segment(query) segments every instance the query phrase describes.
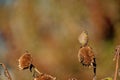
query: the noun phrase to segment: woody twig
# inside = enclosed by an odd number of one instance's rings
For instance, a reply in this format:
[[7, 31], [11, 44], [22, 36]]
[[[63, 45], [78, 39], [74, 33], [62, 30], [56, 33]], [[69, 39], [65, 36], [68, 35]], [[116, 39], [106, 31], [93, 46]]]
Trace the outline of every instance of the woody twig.
[[4, 71], [4, 75], [9, 79], [7, 80], [12, 80], [12, 79], [8, 70], [4, 64], [2, 63], [0, 63], [0, 65], [3, 67]]

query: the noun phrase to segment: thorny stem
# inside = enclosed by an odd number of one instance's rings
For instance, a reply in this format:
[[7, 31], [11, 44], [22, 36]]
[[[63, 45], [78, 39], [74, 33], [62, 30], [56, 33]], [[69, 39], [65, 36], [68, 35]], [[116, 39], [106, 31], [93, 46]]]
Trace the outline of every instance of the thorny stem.
[[119, 47], [115, 55], [116, 65], [114, 76], [114, 80], [117, 80], [117, 76], [119, 64], [119, 54], [120, 56], [119, 51]]
[[4, 75], [9, 79], [7, 80], [12, 80], [12, 79], [9, 73], [7, 68], [6, 67], [3, 63], [0, 63], [0, 65], [3, 67], [4, 71]]

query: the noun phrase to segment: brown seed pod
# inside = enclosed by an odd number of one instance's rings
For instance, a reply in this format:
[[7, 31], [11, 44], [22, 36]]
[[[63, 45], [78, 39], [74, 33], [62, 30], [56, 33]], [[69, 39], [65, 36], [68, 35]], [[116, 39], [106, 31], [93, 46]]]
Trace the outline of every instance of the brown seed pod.
[[19, 67], [20, 70], [28, 69], [32, 64], [32, 58], [31, 54], [27, 51], [26, 50], [25, 54], [24, 54], [20, 57], [18, 61], [19, 63], [18, 67]]
[[86, 46], [81, 48], [80, 49], [78, 55], [79, 62], [80, 62], [85, 66], [92, 66], [92, 65], [94, 62], [95, 56], [92, 50], [93, 49], [88, 46]]
[[80, 49], [78, 54], [78, 58], [79, 62], [83, 64], [83, 66], [92, 66], [93, 67], [94, 77], [95, 79], [96, 77], [96, 64], [95, 55], [93, 51], [91, 50], [93, 49], [88, 46], [86, 46], [81, 48]]
[[78, 38], [79, 42], [82, 47], [87, 45], [88, 43], [88, 33], [85, 31], [83, 31]]
[[69, 78], [71, 79], [67, 79], [70, 80], [78, 80], [75, 78]]
[[33, 79], [35, 80], [56, 80], [56, 77], [50, 76], [52, 75], [44, 74], [43, 73], [38, 76]]

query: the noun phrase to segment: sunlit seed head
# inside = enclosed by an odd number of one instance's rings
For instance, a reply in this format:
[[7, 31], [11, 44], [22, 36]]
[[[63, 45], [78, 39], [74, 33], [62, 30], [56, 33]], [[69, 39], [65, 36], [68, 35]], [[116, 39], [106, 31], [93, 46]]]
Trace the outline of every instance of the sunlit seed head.
[[34, 78], [34, 80], [56, 80], [56, 77], [54, 77], [50, 75], [44, 74], [42, 74]]
[[29, 68], [32, 63], [32, 57], [30, 53], [26, 52], [25, 51], [25, 55], [24, 53], [18, 60], [19, 64], [18, 66], [20, 70], [27, 69]]
[[75, 78], [69, 78], [71, 79], [67, 79], [70, 80], [78, 80]]

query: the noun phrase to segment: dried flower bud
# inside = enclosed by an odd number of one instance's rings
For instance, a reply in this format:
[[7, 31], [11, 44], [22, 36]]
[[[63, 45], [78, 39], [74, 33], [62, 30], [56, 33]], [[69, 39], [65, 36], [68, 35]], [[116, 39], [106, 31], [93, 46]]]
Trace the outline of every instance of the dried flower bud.
[[95, 56], [92, 50], [93, 49], [88, 46], [86, 46], [81, 48], [80, 49], [78, 55], [79, 62], [80, 62], [85, 66], [92, 66], [92, 63], [94, 63]]
[[69, 78], [71, 79], [67, 79], [70, 80], [78, 80], [75, 78]]
[[54, 77], [50, 75], [44, 74], [42, 72], [42, 74], [34, 78], [34, 80], [56, 80], [56, 77]]
[[115, 52], [114, 56], [113, 61], [115, 61], [117, 57], [117, 55], [120, 55], [119, 51], [120, 53], [120, 45], [118, 45], [117, 47], [116, 45]]
[[25, 54], [24, 54], [20, 57], [18, 61], [19, 63], [18, 67], [19, 67], [20, 70], [28, 69], [31, 65], [32, 63], [32, 58], [31, 54], [26, 51]]
[[83, 66], [92, 66], [93, 68], [94, 75], [94, 79], [93, 80], [95, 79], [96, 80], [96, 63], [95, 56], [92, 50], [93, 49], [88, 46], [86, 46], [81, 48], [80, 49], [78, 55], [79, 62], [83, 64]]
[[80, 44], [82, 47], [87, 45], [88, 43], [88, 33], [85, 31], [83, 31], [80, 35], [78, 39]]

